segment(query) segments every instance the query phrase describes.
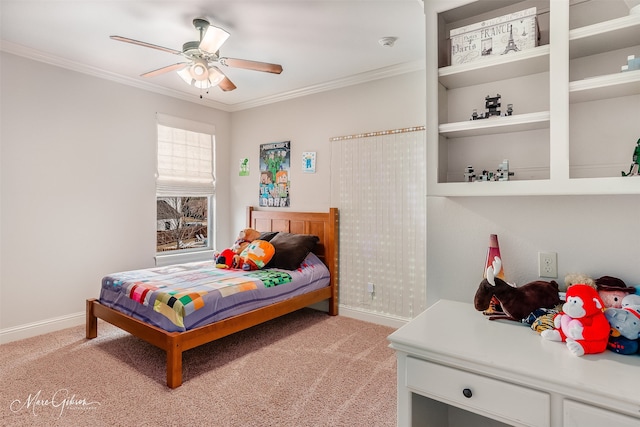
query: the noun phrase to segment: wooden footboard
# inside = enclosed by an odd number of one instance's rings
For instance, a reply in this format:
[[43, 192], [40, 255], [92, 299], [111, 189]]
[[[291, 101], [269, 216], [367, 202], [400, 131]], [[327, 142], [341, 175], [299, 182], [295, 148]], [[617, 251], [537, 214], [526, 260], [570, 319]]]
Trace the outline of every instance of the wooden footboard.
[[87, 299], [86, 304], [86, 338], [91, 339], [97, 337], [98, 329], [98, 318], [112, 324], [153, 345], [166, 351], [167, 361], [166, 382], [171, 389], [182, 385], [182, 353], [188, 350], [303, 308], [325, 300], [329, 300], [329, 315], [338, 315], [338, 241], [337, 230], [338, 212], [334, 207], [327, 213], [314, 213], [257, 211], [250, 207], [247, 211], [250, 226], [261, 231], [283, 231], [301, 234], [314, 234], [320, 237], [317, 253], [329, 269], [331, 276], [330, 286], [320, 289], [210, 324], [183, 332], [168, 332], [162, 329], [148, 324], [101, 304], [97, 299]]

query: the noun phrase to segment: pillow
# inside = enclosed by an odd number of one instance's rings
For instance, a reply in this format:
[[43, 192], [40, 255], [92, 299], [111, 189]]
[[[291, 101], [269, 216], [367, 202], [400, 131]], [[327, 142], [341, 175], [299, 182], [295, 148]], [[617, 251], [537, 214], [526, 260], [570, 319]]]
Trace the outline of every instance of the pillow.
[[269, 242], [275, 247], [275, 253], [270, 261], [264, 268], [279, 268], [287, 270], [296, 270], [305, 258], [316, 246], [319, 241], [318, 236], [305, 234], [293, 234], [284, 232], [280, 232]]
[[268, 242], [272, 240], [278, 233], [277, 231], [269, 231], [265, 232], [262, 232], [260, 235], [257, 239], [258, 240], [263, 240]]

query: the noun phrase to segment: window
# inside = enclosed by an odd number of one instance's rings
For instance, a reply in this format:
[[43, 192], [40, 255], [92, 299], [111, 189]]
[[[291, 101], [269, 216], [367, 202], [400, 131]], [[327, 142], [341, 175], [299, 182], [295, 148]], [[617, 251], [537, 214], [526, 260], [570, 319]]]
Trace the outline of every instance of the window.
[[172, 255], [213, 249], [213, 206], [215, 190], [214, 159], [214, 130], [212, 126], [158, 114], [157, 136], [156, 225], [157, 234], [156, 249], [158, 255]]

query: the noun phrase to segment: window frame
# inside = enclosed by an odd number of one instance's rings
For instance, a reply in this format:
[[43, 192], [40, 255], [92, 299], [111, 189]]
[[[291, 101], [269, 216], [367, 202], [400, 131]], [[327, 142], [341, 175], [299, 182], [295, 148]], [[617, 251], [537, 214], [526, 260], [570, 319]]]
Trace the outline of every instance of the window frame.
[[[215, 183], [216, 146], [215, 129], [213, 125], [193, 121], [163, 114], [157, 112], [156, 131], [156, 210], [155, 218], [157, 231], [157, 201], [164, 198], [175, 197], [206, 197], [207, 201], [207, 243], [206, 247], [191, 248], [185, 248], [159, 252], [157, 250], [157, 232], [156, 237], [155, 261], [156, 266], [160, 266], [211, 259], [213, 255], [215, 243], [216, 218], [215, 201], [216, 192]], [[210, 194], [203, 194], [199, 192], [196, 194], [174, 194], [170, 195], [165, 192], [159, 194], [159, 175], [157, 167], [158, 163], [158, 151], [160, 135], [158, 126], [163, 126], [207, 135], [211, 137], [211, 170], [213, 181], [212, 190]]]

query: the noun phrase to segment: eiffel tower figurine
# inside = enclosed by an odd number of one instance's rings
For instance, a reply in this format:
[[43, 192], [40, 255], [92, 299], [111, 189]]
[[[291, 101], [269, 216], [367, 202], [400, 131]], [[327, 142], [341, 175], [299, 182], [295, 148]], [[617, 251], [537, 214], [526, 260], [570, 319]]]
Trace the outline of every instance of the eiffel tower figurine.
[[517, 52], [519, 50], [514, 41], [513, 37], [512, 24], [510, 27], [510, 34], [508, 43], [503, 53], [501, 54], [505, 54], [511, 51]]

